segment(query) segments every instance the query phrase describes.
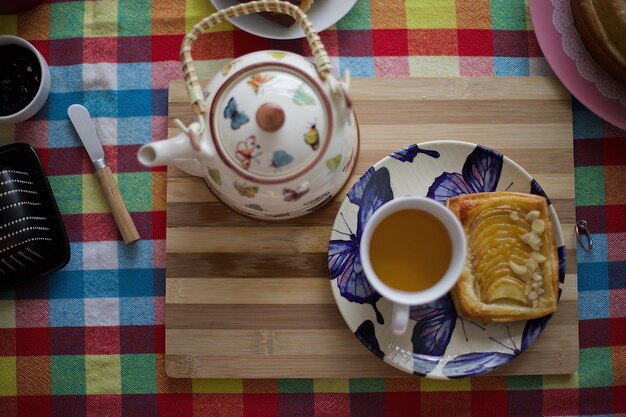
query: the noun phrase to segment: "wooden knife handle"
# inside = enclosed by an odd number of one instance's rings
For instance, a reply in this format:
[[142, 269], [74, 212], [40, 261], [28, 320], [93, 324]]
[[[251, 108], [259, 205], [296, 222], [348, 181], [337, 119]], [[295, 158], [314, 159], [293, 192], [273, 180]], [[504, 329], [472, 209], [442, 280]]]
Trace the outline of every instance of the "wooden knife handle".
[[105, 166], [96, 170], [95, 173], [101, 184], [103, 191], [119, 230], [124, 240], [125, 244], [130, 244], [140, 239], [140, 236], [128, 211], [121, 195], [117, 184], [109, 167]]

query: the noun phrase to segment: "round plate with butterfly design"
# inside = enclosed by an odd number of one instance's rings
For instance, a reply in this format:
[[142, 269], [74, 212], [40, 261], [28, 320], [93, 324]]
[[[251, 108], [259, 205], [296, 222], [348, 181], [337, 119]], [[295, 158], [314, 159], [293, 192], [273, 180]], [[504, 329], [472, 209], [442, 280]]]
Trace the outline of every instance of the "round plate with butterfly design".
[[550, 315], [532, 320], [507, 323], [482, 324], [458, 318], [449, 295], [427, 305], [411, 307], [409, 328], [402, 336], [394, 335], [391, 326], [392, 303], [383, 298], [370, 287], [363, 272], [359, 255], [359, 243], [364, 226], [374, 211], [393, 198], [409, 195], [426, 196], [441, 202], [454, 195], [479, 192], [508, 191], [536, 194], [546, 197], [552, 218], [559, 259], [559, 296], [562, 290], [565, 274], [565, 249], [563, 236], [556, 212], [539, 184], [522, 168], [510, 159], [491, 149], [470, 143], [454, 141], [433, 141], [409, 146], [390, 155], [374, 165], [351, 188], [334, 221], [329, 248], [328, 259], [332, 291], [340, 311], [351, 330], [368, 349], [388, 363], [408, 373], [439, 379], [467, 377], [483, 374], [504, 365], [529, 347], [548, 323]]

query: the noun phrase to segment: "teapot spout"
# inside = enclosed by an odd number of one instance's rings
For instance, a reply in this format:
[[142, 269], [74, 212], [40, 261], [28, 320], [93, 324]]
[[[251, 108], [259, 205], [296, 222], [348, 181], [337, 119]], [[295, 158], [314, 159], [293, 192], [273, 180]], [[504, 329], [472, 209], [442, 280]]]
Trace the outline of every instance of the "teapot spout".
[[170, 164], [177, 159], [196, 159], [196, 154], [192, 147], [188, 137], [185, 133], [182, 133], [170, 139], [150, 143], [145, 145], [140, 148], [137, 155], [139, 162], [146, 166], [151, 167]]

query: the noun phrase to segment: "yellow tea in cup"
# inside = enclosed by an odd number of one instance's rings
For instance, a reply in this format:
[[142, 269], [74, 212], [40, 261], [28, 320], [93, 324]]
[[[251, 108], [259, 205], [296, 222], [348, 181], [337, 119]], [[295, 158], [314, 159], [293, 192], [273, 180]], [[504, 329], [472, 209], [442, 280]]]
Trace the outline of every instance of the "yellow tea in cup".
[[418, 209], [404, 209], [393, 213], [381, 221], [372, 234], [369, 253], [372, 266], [379, 279], [388, 286], [400, 291], [413, 292], [421, 291], [433, 286], [446, 274], [452, 258], [452, 241], [443, 223], [432, 214]]

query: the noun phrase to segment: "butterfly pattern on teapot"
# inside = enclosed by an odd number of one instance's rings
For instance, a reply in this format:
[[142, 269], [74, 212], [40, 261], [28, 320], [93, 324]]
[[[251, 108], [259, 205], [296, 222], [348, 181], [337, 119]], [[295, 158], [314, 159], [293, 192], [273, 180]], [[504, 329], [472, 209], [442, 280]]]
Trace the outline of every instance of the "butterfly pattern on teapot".
[[252, 159], [259, 164], [258, 158], [262, 153], [260, 150], [260, 146], [257, 142], [255, 136], [249, 136], [245, 141], [241, 141], [237, 143], [236, 152], [236, 156], [239, 161], [244, 169], [249, 169], [251, 165]]
[[252, 89], [256, 95], [263, 92], [263, 86], [265, 85], [275, 77], [271, 75], [258, 73], [253, 75], [248, 79], [247, 83]]
[[240, 183], [236, 181], [233, 184], [234, 188], [238, 191], [241, 196], [249, 198], [254, 198], [258, 192], [259, 191], [259, 187], [254, 185], [249, 185], [246, 183]]
[[299, 186], [294, 190], [290, 188], [284, 188], [283, 191], [284, 201], [288, 202], [295, 201], [299, 200], [299, 199], [310, 191], [308, 184], [303, 184]]
[[250, 119], [244, 112], [238, 110], [236, 100], [232, 96], [224, 110], [224, 117], [231, 120], [230, 124], [232, 129], [236, 130], [240, 128], [244, 124], [248, 123]]

